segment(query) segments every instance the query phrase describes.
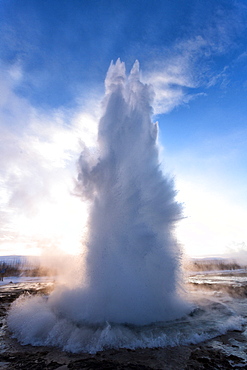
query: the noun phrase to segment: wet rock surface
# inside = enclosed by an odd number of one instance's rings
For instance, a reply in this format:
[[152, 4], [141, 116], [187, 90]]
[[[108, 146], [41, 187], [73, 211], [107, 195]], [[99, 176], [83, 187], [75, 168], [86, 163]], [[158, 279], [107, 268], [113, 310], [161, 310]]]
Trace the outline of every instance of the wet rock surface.
[[74, 354], [64, 352], [56, 348], [46, 347], [23, 346], [13, 339], [8, 331], [6, 323], [6, 316], [11, 303], [19, 296], [25, 292], [28, 294], [47, 294], [52, 288], [52, 284], [30, 284], [24, 288], [19, 284], [9, 284], [0, 288], [0, 369], [44, 370], [53, 369], [59, 370], [74, 369], [139, 369], [165, 369], [169, 370], [216, 369], [247, 369], [247, 345], [245, 335], [239, 331], [234, 331], [205, 342], [194, 345], [160, 348], [130, 350], [130, 349], [109, 350], [93, 354]]

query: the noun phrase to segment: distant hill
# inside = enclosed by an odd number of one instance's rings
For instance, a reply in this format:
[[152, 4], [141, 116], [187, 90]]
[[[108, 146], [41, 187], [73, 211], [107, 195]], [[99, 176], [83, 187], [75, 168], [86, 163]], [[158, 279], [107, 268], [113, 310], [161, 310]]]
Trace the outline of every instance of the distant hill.
[[189, 260], [187, 260], [184, 266], [186, 270], [187, 269], [193, 271], [203, 271], [222, 270], [235, 270], [243, 268], [246, 268], [246, 266], [240, 264], [234, 260], [229, 258], [212, 258], [208, 257], [210, 258], [192, 258]]
[[39, 264], [39, 260], [40, 260], [38, 256], [34, 256], [18, 255], [10, 255], [8, 256], [0, 256], [0, 263], [5, 263], [10, 265], [23, 264], [29, 264], [30, 262], [33, 264]]

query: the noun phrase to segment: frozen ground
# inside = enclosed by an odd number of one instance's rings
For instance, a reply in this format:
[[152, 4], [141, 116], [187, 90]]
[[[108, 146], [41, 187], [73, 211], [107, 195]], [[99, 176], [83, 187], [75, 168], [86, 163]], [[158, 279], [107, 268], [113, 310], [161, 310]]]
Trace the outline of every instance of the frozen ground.
[[[193, 274], [187, 285], [191, 295], [198, 306], [189, 318], [195, 336], [197, 330], [204, 325], [207, 319], [206, 326], [211, 322], [212, 330], [214, 329], [214, 319], [219, 326], [221, 320], [222, 335], [216, 334], [210, 337], [206, 335], [204, 339], [193, 344], [189, 342], [171, 346], [162, 346], [154, 348], [135, 348], [105, 349], [94, 354], [84, 353], [70, 353], [51, 346], [42, 346], [20, 345], [15, 339], [11, 337], [6, 324], [6, 316], [11, 302], [24, 292], [32, 294], [47, 295], [52, 288], [52, 283], [49, 279], [31, 278], [26, 281], [22, 277], [19, 282], [15, 281], [0, 287], [0, 300], [1, 328], [0, 368], [5, 369], [56, 369], [60, 370], [73, 369], [169, 369], [175, 370], [190, 369], [246, 369], [247, 365], [246, 296], [247, 296], [246, 281], [241, 273], [237, 274], [234, 279], [232, 270], [228, 275], [224, 274], [223, 283], [219, 273], [210, 274], [210, 278], [203, 282], [204, 276]], [[234, 283], [241, 284], [241, 295], [235, 294]], [[185, 322], [176, 322], [175, 327], [187, 327]], [[169, 329], [169, 322], [163, 326], [164, 331]], [[233, 289], [226, 292], [224, 288], [230, 285]], [[232, 325], [227, 325], [227, 321], [232, 320]], [[221, 284], [217, 283], [220, 279]]]

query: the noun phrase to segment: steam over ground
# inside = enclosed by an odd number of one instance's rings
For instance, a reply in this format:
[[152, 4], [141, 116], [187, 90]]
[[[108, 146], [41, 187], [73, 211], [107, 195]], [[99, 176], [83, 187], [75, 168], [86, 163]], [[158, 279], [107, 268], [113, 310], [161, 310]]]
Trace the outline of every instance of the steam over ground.
[[111, 64], [106, 77], [106, 95], [103, 102], [104, 114], [99, 123], [98, 148], [93, 152], [85, 147], [79, 161], [78, 188], [83, 199], [89, 203], [88, 235], [85, 241], [86, 249], [82, 263], [82, 270], [78, 277], [79, 283], [75, 288], [59, 287], [47, 298], [20, 298], [13, 306], [8, 319], [9, 326], [21, 343], [39, 345], [54, 345], [74, 351], [91, 351], [109, 346], [127, 346], [136, 343], [130, 330], [121, 324], [141, 325], [174, 319], [184, 314], [188, 307], [180, 298], [178, 292], [178, 284], [180, 260], [180, 251], [173, 234], [174, 225], [181, 217], [181, 207], [175, 200], [176, 193], [171, 179], [163, 175], [159, 166], [157, 139], [158, 126], [151, 121], [152, 89], [140, 82], [138, 61], [135, 63], [128, 78], [126, 77], [124, 64], [118, 60], [115, 65]]

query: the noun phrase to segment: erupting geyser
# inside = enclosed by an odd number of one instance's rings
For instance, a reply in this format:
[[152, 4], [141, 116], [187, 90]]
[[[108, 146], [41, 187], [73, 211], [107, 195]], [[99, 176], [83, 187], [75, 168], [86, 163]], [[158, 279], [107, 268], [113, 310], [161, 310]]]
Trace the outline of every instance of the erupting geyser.
[[84, 152], [80, 159], [80, 174], [81, 188], [86, 197], [91, 199], [90, 231], [88, 244], [87, 269], [89, 290], [86, 305], [88, 314], [84, 319], [95, 322], [108, 321], [141, 324], [172, 318], [177, 315], [176, 288], [176, 277], [179, 260], [179, 248], [172, 234], [174, 224], [181, 216], [181, 207], [174, 199], [175, 193], [172, 181], [164, 177], [159, 166], [157, 140], [157, 124], [152, 123], [150, 116], [152, 112], [150, 104], [152, 95], [149, 86], [142, 84], [139, 78], [139, 64], [135, 63], [127, 79], [125, 73], [125, 65], [118, 60], [116, 65], [111, 64], [106, 79], [105, 114], [100, 120], [98, 133], [99, 157], [97, 163], [90, 165]]
[[[177, 289], [180, 259], [180, 249], [173, 234], [175, 222], [181, 218], [181, 207], [175, 200], [176, 193], [171, 179], [163, 175], [159, 165], [157, 138], [158, 127], [151, 120], [152, 109], [151, 104], [153, 94], [150, 87], [140, 82], [138, 61], [135, 63], [128, 77], [126, 77], [124, 64], [118, 60], [115, 65], [111, 64], [106, 79], [106, 95], [103, 103], [105, 110], [99, 124], [97, 159], [87, 149], [82, 153], [79, 162], [79, 186], [82, 195], [90, 204], [86, 260], [84, 264], [86, 268], [84, 279], [80, 287], [63, 289], [56, 289], [46, 301], [39, 298], [28, 299], [14, 305], [9, 316], [9, 325], [18, 339], [25, 343], [57, 345], [73, 351], [86, 350], [92, 351], [111, 346], [135, 346], [134, 334], [123, 324], [131, 324], [140, 325], [177, 318], [185, 312], [186, 306], [180, 298]], [[136, 346], [140, 346], [140, 334]]]

